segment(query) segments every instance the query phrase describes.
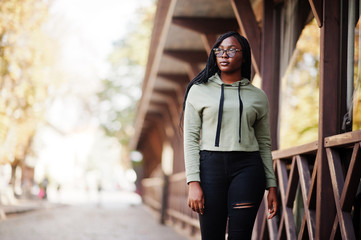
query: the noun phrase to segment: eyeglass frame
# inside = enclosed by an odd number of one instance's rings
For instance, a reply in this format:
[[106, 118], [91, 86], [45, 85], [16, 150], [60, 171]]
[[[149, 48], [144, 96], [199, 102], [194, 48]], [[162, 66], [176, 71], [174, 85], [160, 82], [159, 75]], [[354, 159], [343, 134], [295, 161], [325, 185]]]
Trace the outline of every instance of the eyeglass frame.
[[[233, 48], [229, 49], [213, 48], [213, 53], [214, 51], [215, 56], [219, 58], [223, 56], [224, 53], [226, 53], [229, 58], [231, 58], [235, 57], [236, 53], [236, 52], [240, 52], [243, 50], [241, 49], [237, 49]], [[220, 51], [219, 54], [216, 54], [216, 51]], [[232, 53], [231, 55], [229, 54]]]

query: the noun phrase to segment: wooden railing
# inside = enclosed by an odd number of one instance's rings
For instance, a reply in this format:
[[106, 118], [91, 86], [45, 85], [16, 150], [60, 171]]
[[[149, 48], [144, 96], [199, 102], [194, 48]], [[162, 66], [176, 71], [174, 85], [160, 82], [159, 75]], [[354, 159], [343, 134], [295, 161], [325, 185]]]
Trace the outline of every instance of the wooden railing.
[[[315, 239], [316, 213], [316, 208], [318, 145], [316, 141], [308, 144], [284, 150], [278, 150], [273, 152], [274, 167], [278, 182], [280, 210], [276, 218], [267, 221], [266, 193], [258, 213], [253, 232], [253, 239]], [[334, 199], [328, 199], [335, 202], [337, 213], [334, 217], [333, 229], [330, 235], [330, 239], [360, 239], [360, 203], [361, 199], [355, 200], [361, 177], [361, 130], [325, 138], [324, 140], [331, 178], [329, 184], [332, 188]], [[175, 223], [180, 223], [183, 228], [190, 227], [192, 234], [199, 229], [198, 216], [187, 207], [187, 187], [184, 172], [175, 174], [169, 177], [166, 215], [166, 219]], [[161, 198], [162, 188], [164, 180], [144, 179], [143, 184], [144, 193], [143, 198], [146, 204], [157, 210], [162, 209]]]

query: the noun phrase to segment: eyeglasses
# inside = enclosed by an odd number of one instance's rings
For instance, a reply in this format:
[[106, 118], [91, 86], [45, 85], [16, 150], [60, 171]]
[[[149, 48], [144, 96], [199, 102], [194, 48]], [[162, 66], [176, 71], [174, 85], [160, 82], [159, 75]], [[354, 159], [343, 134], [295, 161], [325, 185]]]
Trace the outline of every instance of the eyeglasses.
[[236, 49], [234, 48], [228, 49], [214, 48], [213, 50], [217, 58], [218, 57], [222, 57], [224, 53], [226, 53], [228, 57], [232, 58], [235, 57], [236, 52], [240, 52], [243, 50], [241, 49]]

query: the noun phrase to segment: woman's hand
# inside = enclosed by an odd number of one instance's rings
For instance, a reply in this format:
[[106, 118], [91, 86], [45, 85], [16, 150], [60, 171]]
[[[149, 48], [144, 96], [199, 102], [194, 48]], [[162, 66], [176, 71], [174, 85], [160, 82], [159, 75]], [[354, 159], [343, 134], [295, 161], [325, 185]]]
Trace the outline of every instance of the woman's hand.
[[270, 219], [274, 217], [277, 212], [278, 208], [277, 190], [276, 187], [270, 187], [269, 190], [267, 198], [268, 204], [268, 210], [269, 214], [268, 219]]
[[188, 205], [192, 210], [203, 215], [204, 211], [204, 198], [202, 189], [199, 182], [194, 181], [189, 183]]

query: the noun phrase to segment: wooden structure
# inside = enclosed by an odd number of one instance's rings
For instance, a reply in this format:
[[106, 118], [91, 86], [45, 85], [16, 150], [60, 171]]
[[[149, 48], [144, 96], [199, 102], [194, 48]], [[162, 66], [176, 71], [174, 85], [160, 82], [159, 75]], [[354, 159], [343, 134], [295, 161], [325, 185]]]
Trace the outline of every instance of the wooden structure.
[[[348, 40], [359, 18], [359, 2], [355, 0], [343, 1], [337, 0], [158, 0], [157, 9], [143, 88], [143, 95], [139, 105], [136, 122], [136, 130], [131, 147], [143, 153], [143, 175], [142, 188], [144, 203], [161, 212], [162, 219], [170, 220], [181, 223], [183, 227], [190, 226], [193, 233], [198, 227], [197, 216], [186, 206], [187, 188], [185, 181], [182, 137], [179, 133], [179, 118], [186, 85], [203, 67], [213, 44], [219, 34], [232, 30], [238, 31], [248, 38], [252, 49], [253, 73], [261, 77], [263, 89], [269, 97], [271, 115], [270, 119], [274, 165], [278, 182], [281, 209], [277, 218], [266, 222], [265, 202], [261, 205], [254, 229], [253, 239], [304, 239], [360, 239], [360, 206], [360, 200], [354, 201], [359, 186], [361, 173], [361, 130], [342, 133], [341, 128], [343, 117], [347, 111], [347, 90], [354, 81], [346, 81], [350, 76], [348, 68], [350, 56], [350, 51], [353, 47]], [[280, 79], [284, 75], [303, 27], [315, 18], [320, 29], [320, 51], [319, 128], [318, 141], [289, 149], [278, 150], [278, 114]], [[173, 172], [165, 178], [156, 174], [162, 161], [170, 161], [162, 155], [165, 143], [173, 149]], [[294, 219], [296, 191], [300, 191], [302, 198], [302, 222], [298, 229]]]

